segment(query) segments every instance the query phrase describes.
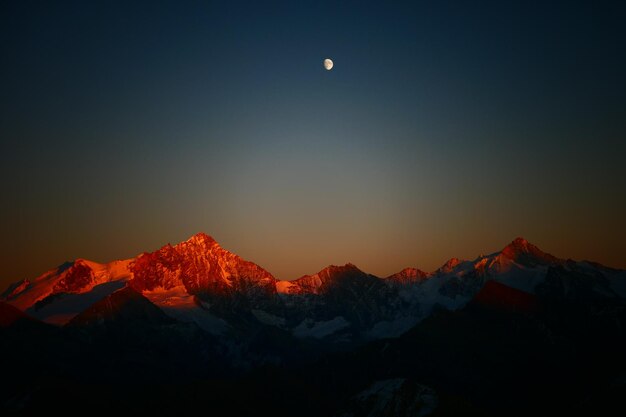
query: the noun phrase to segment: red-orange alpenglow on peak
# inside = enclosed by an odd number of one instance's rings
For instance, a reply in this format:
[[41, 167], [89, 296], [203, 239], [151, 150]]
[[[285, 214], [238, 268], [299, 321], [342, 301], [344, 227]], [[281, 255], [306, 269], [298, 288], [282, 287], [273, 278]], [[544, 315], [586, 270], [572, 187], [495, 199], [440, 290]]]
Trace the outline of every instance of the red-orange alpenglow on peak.
[[555, 264], [561, 262], [559, 259], [549, 254], [542, 251], [537, 247], [521, 237], [518, 237], [503, 249], [501, 253], [504, 256], [519, 263], [530, 266], [540, 264]]

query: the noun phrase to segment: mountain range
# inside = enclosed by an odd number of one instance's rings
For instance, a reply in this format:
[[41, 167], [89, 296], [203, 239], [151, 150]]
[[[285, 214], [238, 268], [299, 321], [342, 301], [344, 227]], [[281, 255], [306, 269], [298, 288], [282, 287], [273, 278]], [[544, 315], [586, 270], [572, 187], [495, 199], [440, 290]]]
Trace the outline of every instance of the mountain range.
[[[124, 375], [133, 382], [168, 384], [171, 379], [221, 381], [214, 391], [224, 395], [226, 381], [249, 394], [270, 382], [290, 393], [294, 402], [277, 406], [272, 393], [260, 400], [270, 413], [290, 415], [303, 406], [301, 375], [315, 386], [306, 388], [325, 399], [311, 406], [311, 413], [346, 415], [419, 415], [478, 411], [482, 414], [513, 412], [505, 398], [520, 399], [506, 391], [496, 402], [462, 381], [478, 380], [495, 392], [503, 388], [495, 380], [510, 381], [511, 389], [530, 390], [540, 399], [544, 392], [531, 390], [527, 371], [542, 362], [542, 368], [568, 376], [573, 363], [610, 385], [626, 374], [622, 359], [606, 364], [617, 347], [625, 346], [626, 272], [592, 262], [558, 259], [519, 237], [497, 252], [471, 260], [451, 259], [432, 273], [409, 267], [385, 278], [372, 275], [351, 264], [327, 267], [315, 274], [288, 281], [277, 280], [267, 270], [222, 248], [213, 238], [200, 232], [186, 241], [129, 259], [102, 264], [83, 259], [67, 262], [32, 280], [26, 279], [10, 285], [0, 298], [0, 338], [5, 369], [13, 372], [12, 378], [29, 388], [12, 390], [3, 400], [6, 408], [34, 410], [43, 403], [33, 400], [22, 407], [22, 396], [33, 397], [33, 381], [52, 375], [65, 383], [88, 380], [92, 383], [109, 383]], [[518, 378], [474, 367], [479, 365], [507, 369], [511, 354]], [[553, 379], [561, 399], [566, 398], [573, 380]], [[132, 399], [114, 389], [120, 403], [136, 402], [147, 406], [144, 400]], [[588, 339], [579, 339], [579, 333], [613, 346], [588, 346]], [[485, 381], [484, 374], [493, 375], [494, 381]], [[330, 384], [323, 381], [329, 375], [334, 375]], [[245, 409], [229, 408], [236, 415]], [[48, 400], [48, 392], [39, 401]]]
[[134, 258], [101, 264], [83, 259], [65, 263], [32, 280], [25, 279], [10, 286], [2, 295], [2, 300], [32, 317], [51, 324], [62, 325], [81, 319], [91, 312], [90, 307], [127, 287], [135, 290], [170, 317], [183, 322], [192, 322], [213, 335], [234, 332], [242, 319], [289, 330], [293, 335], [303, 338], [331, 339], [335, 341], [357, 341], [398, 336], [438, 309], [455, 310], [464, 306], [489, 282], [493, 281], [529, 294], [547, 293], [564, 298], [589, 297], [626, 297], [626, 272], [605, 267], [595, 263], [559, 259], [542, 251], [524, 239], [519, 237], [498, 252], [469, 261], [452, 258], [436, 271], [426, 272], [410, 267], [384, 278], [363, 272], [356, 265], [330, 266], [313, 275], [307, 275], [292, 281], [278, 281], [268, 271], [224, 249], [210, 236], [200, 233], [174, 246], [169, 244], [152, 253], [144, 253]]

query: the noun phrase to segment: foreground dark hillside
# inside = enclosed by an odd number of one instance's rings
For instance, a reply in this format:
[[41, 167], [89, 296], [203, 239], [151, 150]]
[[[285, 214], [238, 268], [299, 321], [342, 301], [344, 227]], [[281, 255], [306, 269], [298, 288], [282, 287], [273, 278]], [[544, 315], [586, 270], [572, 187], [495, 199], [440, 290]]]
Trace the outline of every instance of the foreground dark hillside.
[[416, 415], [420, 409], [434, 415], [480, 414], [485, 415], [523, 415], [541, 413], [578, 413], [586, 410], [600, 416], [623, 399], [626, 377], [626, 307], [623, 303], [592, 300], [574, 302], [548, 296], [529, 299], [527, 294], [507, 291], [508, 303], [500, 306], [493, 298], [504, 296], [498, 284], [486, 286], [472, 302], [459, 312], [439, 311], [399, 338], [376, 341], [350, 352], [322, 352], [323, 347], [297, 341], [287, 334], [274, 335], [270, 328], [260, 329], [245, 355], [263, 355], [279, 346], [289, 346], [291, 356], [301, 355], [298, 360], [234, 370], [230, 354], [220, 343], [191, 325], [176, 323], [152, 310], [119, 322], [103, 320], [98, 324], [56, 328], [22, 317], [0, 331], [3, 376], [2, 407], [6, 410], [37, 412], [95, 409], [115, 411], [174, 412], [201, 410], [234, 416], [265, 412], [274, 415], [372, 415]]

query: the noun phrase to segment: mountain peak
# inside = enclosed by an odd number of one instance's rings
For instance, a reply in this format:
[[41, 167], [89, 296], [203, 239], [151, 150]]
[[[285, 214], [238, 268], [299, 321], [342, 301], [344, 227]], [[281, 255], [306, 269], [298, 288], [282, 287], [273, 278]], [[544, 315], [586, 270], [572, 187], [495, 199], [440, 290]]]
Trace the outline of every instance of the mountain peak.
[[455, 257], [454, 257], [452, 258], [451, 258], [438, 269], [437, 272], [444, 273], [448, 273], [450, 272], [460, 264], [465, 261], [459, 259]]
[[69, 325], [104, 325], [116, 322], [142, 321], [151, 323], [166, 324], [175, 322], [170, 318], [160, 309], [140, 293], [132, 288], [127, 286], [112, 293], [103, 299], [97, 302], [72, 319]]
[[318, 294], [348, 288], [354, 288], [372, 285], [375, 282], [383, 282], [378, 278], [364, 272], [352, 263], [348, 263], [342, 266], [334, 265], [330, 265], [313, 275], [305, 275], [291, 282], [291, 284], [296, 286], [297, 290], [290, 290], [291, 293], [303, 293]]
[[390, 277], [396, 275], [400, 275], [408, 277], [412, 277], [425, 276], [427, 275], [427, 273], [417, 268], [411, 267], [407, 267], [396, 273], [390, 276]]
[[193, 243], [198, 243], [210, 245], [211, 244], [217, 244], [217, 241], [212, 237], [203, 232], [199, 232], [188, 239], [184, 242]]
[[368, 275], [361, 270], [355, 265], [351, 263], [347, 263], [343, 265], [330, 265], [324, 268], [315, 274], [311, 275], [305, 275], [292, 282], [311, 279], [315, 277], [318, 277], [324, 280], [333, 280], [338, 277], [360, 275]]
[[402, 283], [418, 282], [423, 280], [427, 278], [428, 274], [421, 270], [416, 268], [408, 267], [398, 272], [391, 275], [386, 278], [388, 280], [394, 281]]
[[519, 237], [514, 240], [501, 251], [501, 254], [507, 258], [525, 265], [550, 264], [558, 263], [561, 261], [552, 255], [542, 251], [536, 246], [521, 237]]
[[524, 238], [522, 237], [517, 237], [507, 246], [518, 248], [522, 250], [527, 250], [530, 246], [534, 246]]
[[167, 290], [180, 286], [184, 286], [187, 292], [193, 295], [202, 294], [203, 296], [232, 294], [234, 287], [238, 287], [243, 282], [253, 282], [265, 291], [275, 290], [274, 282], [275, 278], [261, 267], [251, 262], [247, 261], [223, 248], [209, 235], [202, 233], [198, 233], [187, 240], [173, 246], [167, 245], [152, 253], [145, 253], [136, 258], [130, 266], [130, 270], [133, 274], [130, 284], [133, 288], [141, 292], [162, 288]]
[[329, 275], [333, 275], [347, 273], [358, 273], [362, 274], [365, 273], [355, 265], [351, 263], [347, 263], [343, 265], [330, 265], [323, 269], [318, 274], [326, 273]]

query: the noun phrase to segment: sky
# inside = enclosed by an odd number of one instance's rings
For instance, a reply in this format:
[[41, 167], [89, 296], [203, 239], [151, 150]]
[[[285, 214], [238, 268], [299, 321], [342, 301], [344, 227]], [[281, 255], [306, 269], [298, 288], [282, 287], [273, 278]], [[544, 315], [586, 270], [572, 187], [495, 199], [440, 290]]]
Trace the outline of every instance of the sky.
[[[0, 234], [0, 284], [37, 276], [69, 259], [85, 258], [101, 262], [129, 258], [205, 231], [227, 249], [266, 268], [279, 279], [294, 279], [332, 264], [351, 263], [383, 277], [410, 265], [432, 271], [452, 256], [469, 259], [499, 250], [519, 235], [558, 257], [591, 260], [626, 269], [626, 24], [626, 7], [623, 2], [535, 2], [361, 1], [218, 2], [8, 1], [0, 2]], [[334, 59], [334, 69], [325, 71], [323, 59]]]

